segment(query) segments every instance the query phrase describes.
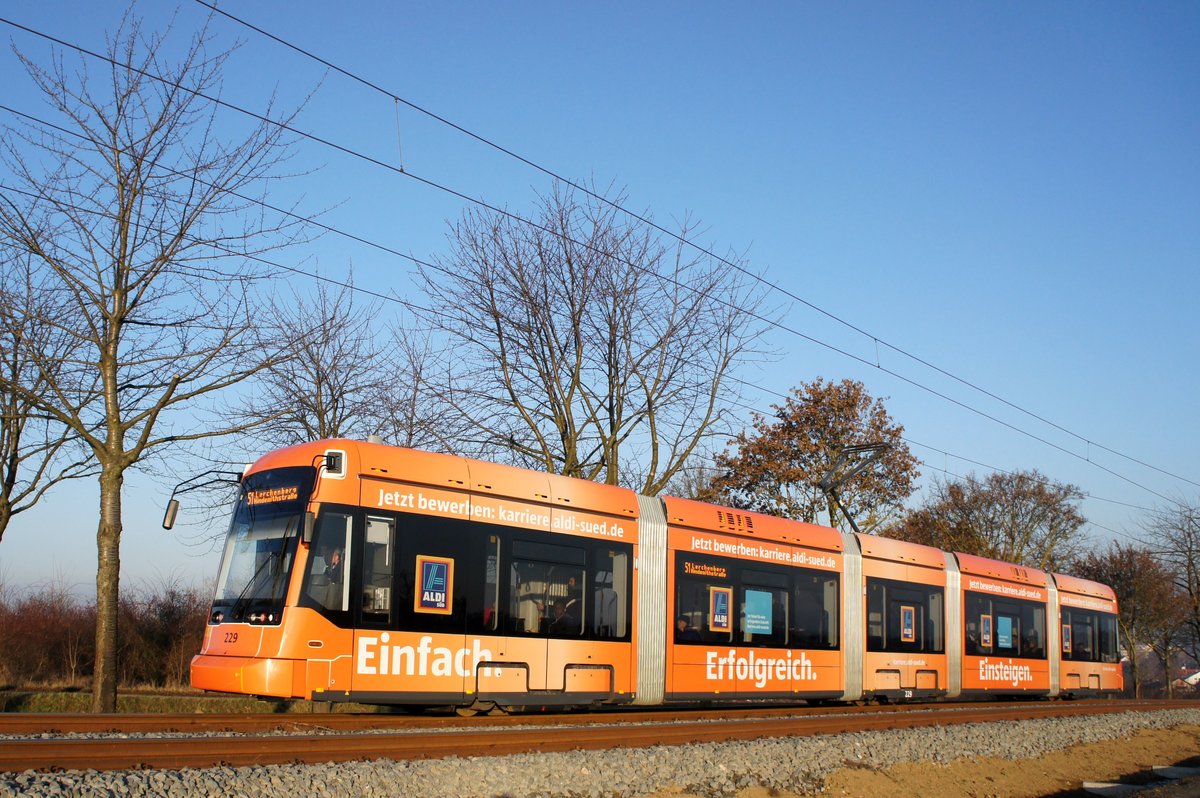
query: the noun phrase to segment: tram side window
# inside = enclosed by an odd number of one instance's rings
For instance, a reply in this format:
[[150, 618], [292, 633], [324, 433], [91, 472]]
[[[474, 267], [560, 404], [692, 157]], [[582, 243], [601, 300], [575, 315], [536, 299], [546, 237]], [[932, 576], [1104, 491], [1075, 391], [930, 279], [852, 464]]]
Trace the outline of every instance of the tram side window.
[[535, 634], [556, 637], [580, 637], [588, 622], [585, 600], [586, 550], [577, 547], [518, 540], [513, 542], [510, 572], [510, 602], [509, 615], [510, 631], [519, 634]]
[[594, 610], [592, 614], [592, 635], [597, 638], [624, 638], [627, 633], [627, 620], [629, 613], [629, 569], [630, 554], [624, 551], [609, 549], [600, 549], [593, 552], [594, 560], [592, 581], [594, 596]]
[[1094, 617], [1089, 613], [1081, 611], [1073, 611], [1066, 614], [1065, 625], [1071, 629], [1071, 652], [1064, 652], [1067, 658], [1078, 661], [1092, 661], [1096, 647], [1096, 637], [1094, 623]]
[[499, 601], [499, 581], [498, 577], [500, 565], [499, 542], [498, 535], [489, 535], [485, 566], [484, 591], [482, 613], [482, 623], [484, 631], [495, 631], [499, 623], [498, 613]]
[[1046, 659], [1045, 607], [1031, 602], [1020, 602], [1019, 605], [1022, 634], [1019, 651], [1021, 657], [1027, 658]]
[[395, 566], [394, 536], [395, 521], [388, 519], [367, 517], [362, 563], [362, 603], [361, 608], [362, 620], [366, 623], [390, 623], [392, 613], [392, 591]]
[[788, 580], [787, 574], [746, 569], [742, 573], [742, 589], [740, 610], [741, 624], [741, 642], [748, 645], [765, 646], [784, 646], [788, 644], [789, 617]]
[[[720, 643], [732, 642], [734, 634], [733, 607], [734, 584], [732, 578], [734, 564], [730, 561], [689, 555], [679, 557], [676, 576], [676, 592], [672, 626], [676, 629], [674, 642], [687, 644]], [[680, 617], [687, 620], [686, 630], [680, 630], [676, 623]]]
[[939, 653], [944, 652], [944, 592], [942, 588], [882, 579], [869, 578], [867, 582], [867, 650]]
[[1099, 652], [1101, 662], [1115, 663], [1119, 662], [1117, 616], [1109, 614], [1100, 614], [1098, 618]]
[[473, 633], [480, 633], [483, 604], [482, 593], [485, 569], [485, 557], [481, 539], [472, 523], [463, 520], [412, 514], [399, 514], [397, 520], [394, 594], [392, 602], [397, 629], [429, 633], [460, 634], [469, 629]]
[[1045, 605], [1036, 602], [1017, 600], [999, 600], [987, 594], [967, 591], [965, 602], [965, 654], [972, 656], [1004, 656], [1031, 659], [1044, 659], [1046, 655]]
[[346, 567], [352, 553], [351, 546], [352, 517], [346, 513], [326, 512], [322, 516], [311, 545], [304, 595], [318, 606], [330, 611], [339, 612], [349, 609], [349, 593], [350, 587]]
[[839, 575], [804, 571], [794, 576], [794, 606], [790, 646], [809, 649], [836, 649], [839, 644]]
[[1068, 635], [1064, 635], [1063, 658], [1068, 660], [1096, 662], [1118, 662], [1116, 617], [1110, 614], [1103, 614], [1092, 611], [1077, 609], [1064, 609], [1062, 613], [1062, 624], [1064, 629], [1070, 629], [1069, 638], [1069, 651], [1067, 643]]

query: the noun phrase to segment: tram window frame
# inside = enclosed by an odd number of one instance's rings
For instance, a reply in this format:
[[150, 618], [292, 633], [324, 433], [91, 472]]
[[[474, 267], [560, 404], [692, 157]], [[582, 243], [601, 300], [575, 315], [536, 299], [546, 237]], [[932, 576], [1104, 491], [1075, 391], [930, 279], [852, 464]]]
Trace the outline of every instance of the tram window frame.
[[1064, 660], [1079, 662], [1114, 663], [1119, 661], [1117, 619], [1115, 615], [1074, 607], [1064, 607], [1060, 614], [1061, 628], [1071, 628], [1071, 651], [1063, 651], [1061, 639], [1059, 645]]
[[[734, 560], [679, 552], [676, 561], [675, 585], [671, 629], [675, 629], [674, 618], [687, 617], [690, 627], [696, 631], [696, 639], [681, 639], [676, 631], [673, 638], [676, 644], [687, 645], [731, 644], [739, 626], [731, 616], [727, 631], [710, 629], [711, 599], [713, 590], [728, 590], [731, 597], [736, 593], [738, 563]], [[686, 572], [688, 562], [695, 566], [693, 573]], [[735, 607], [729, 606], [729, 612], [732, 617]], [[710, 570], [710, 573], [698, 573], [702, 570]]]
[[484, 582], [483, 603], [480, 620], [483, 632], [495, 632], [500, 626], [500, 603], [501, 585], [499, 577], [501, 570], [502, 559], [500, 549], [500, 539], [498, 535], [493, 534], [488, 536], [488, 547], [485, 555], [484, 566]]
[[[739, 581], [739, 645], [758, 647], [784, 647], [788, 645], [791, 626], [790, 597], [790, 579], [786, 572], [746, 567], [742, 567]], [[748, 611], [751, 604], [751, 593], [764, 595], [768, 604], [770, 632], [754, 632], [749, 630], [752, 617]], [[762, 598], [755, 601], [761, 603]]]
[[[577, 568], [576, 595], [581, 609], [578, 630], [564, 638], [628, 642], [632, 639], [633, 545], [502, 526], [482, 522], [413, 513], [391, 512], [370, 508], [369, 517], [394, 524], [393, 541], [394, 567], [390, 614], [387, 620], [362, 613], [362, 607], [350, 603], [344, 611], [328, 611], [311, 594], [308, 573], [301, 590], [300, 605], [316, 609], [344, 628], [355, 622], [367, 627], [411, 632], [457, 634], [509, 634], [510, 585], [505, 575], [511, 565], [514, 543], [518, 552], [546, 555]], [[450, 613], [419, 612], [413, 607], [418, 555], [452, 561], [453, 583]], [[358, 590], [365, 565], [354, 562], [354, 552], [365, 548], [365, 508], [329, 505], [323, 508], [314, 534], [313, 549], [327, 544], [327, 514], [349, 519], [344, 572], [352, 590]], [[610, 603], [608, 622], [602, 629], [595, 610], [602, 598]], [[309, 569], [315, 567], [311, 553]]]
[[[677, 629], [673, 633], [675, 643], [686, 645], [734, 644], [748, 647], [817, 650], [839, 650], [840, 644], [841, 573], [813, 569], [770, 565], [753, 561], [748, 562], [677, 551], [675, 561], [675, 585], [671, 618], [673, 630], [677, 619], [685, 617], [694, 633], [683, 639]], [[709, 629], [712, 590], [728, 590], [737, 604], [729, 611], [741, 610], [736, 624], [731, 617], [730, 632]], [[772, 630], [770, 634], [750, 631], [745, 611], [751, 591], [770, 594]], [[802, 603], [808, 608], [807, 614], [799, 611]]]
[[[558, 534], [490, 526], [500, 540], [505, 560], [497, 575], [500, 584], [498, 633], [527, 639], [581, 639], [628, 643], [632, 639], [633, 545]], [[564, 629], [552, 629], [554, 602], [557, 598], [570, 603], [568, 610], [574, 623]], [[537, 564], [555, 567], [555, 572], [542, 571], [536, 587], [531, 591], [523, 586], [532, 582], [532, 577], [538, 576]], [[526, 631], [536, 619], [537, 631]], [[523, 569], [530, 581], [518, 577]], [[522, 569], [521, 562], [535, 564]]]
[[1109, 613], [1098, 613], [1099, 627], [1099, 645], [1098, 652], [1102, 663], [1116, 663], [1120, 661], [1119, 644], [1119, 629], [1117, 616]]
[[[584, 635], [590, 617], [586, 607], [588, 551], [585, 546], [535, 541], [523, 536], [512, 540], [509, 574], [510, 599], [507, 631], [519, 636], [577, 638]], [[556, 609], [563, 606], [563, 614], [559, 616]]]
[[[339, 506], [322, 508], [309, 549], [307, 565], [298, 605], [316, 610], [340, 626], [346, 626], [349, 620], [351, 605], [350, 598], [354, 577], [353, 562], [355, 531], [357, 514], [353, 508], [344, 508]], [[341, 589], [335, 592], [330, 589], [332, 584], [327, 577], [328, 556], [335, 549], [340, 549]]]
[[[470, 629], [477, 632], [482, 624], [482, 594], [484, 587], [484, 550], [478, 544], [478, 533], [468, 521], [438, 516], [409, 513], [388, 513], [383, 515], [397, 518], [397, 548], [394, 602], [396, 617], [394, 628], [404, 631], [439, 634], [464, 634]], [[449, 597], [449, 613], [418, 609], [415, 603], [416, 591], [419, 587], [419, 558], [430, 558], [449, 561], [453, 588]]]
[[[967, 590], [964, 594], [964, 654], [968, 656], [1000, 656], [1024, 659], [1044, 660], [1047, 656], [1046, 635], [1046, 605], [1041, 602], [1011, 598], [1003, 598], [977, 591]], [[981, 617], [991, 618], [991, 643], [986, 645], [982, 638]], [[1010, 646], [1001, 647], [1000, 631], [1003, 618], [1010, 630]], [[1028, 645], [1031, 632], [1036, 640], [1036, 645]]]
[[[945, 653], [945, 591], [944, 587], [869, 576], [866, 581], [867, 642], [866, 651], [871, 652], [893, 652], [939, 654]], [[905, 608], [913, 611], [913, 641], [903, 640], [903, 617]]]
[[593, 562], [591, 567], [593, 590], [593, 601], [591, 638], [602, 640], [612, 640], [629, 639], [632, 547], [613, 547], [597, 544], [592, 549]]
[[810, 650], [837, 650], [840, 646], [841, 579], [839, 573], [802, 568], [792, 571], [792, 599], [791, 628], [789, 632], [789, 643], [791, 647]]
[[[369, 627], [381, 626], [388, 627], [392, 625], [395, 609], [394, 597], [396, 573], [396, 519], [372, 514], [365, 517], [360, 576], [360, 587], [358, 594], [361, 598], [359, 609], [360, 624]], [[383, 540], [378, 539], [381, 532]]]

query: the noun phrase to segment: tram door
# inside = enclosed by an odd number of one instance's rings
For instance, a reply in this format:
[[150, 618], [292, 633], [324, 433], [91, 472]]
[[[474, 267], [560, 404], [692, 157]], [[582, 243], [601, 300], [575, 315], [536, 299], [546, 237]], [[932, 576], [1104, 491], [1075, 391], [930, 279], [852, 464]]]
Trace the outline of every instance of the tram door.
[[935, 690], [940, 687], [937, 667], [930, 655], [944, 653], [944, 589], [939, 586], [929, 586], [911, 582], [870, 577], [867, 581], [867, 684], [870, 689], [885, 691]]
[[510, 572], [510, 619], [519, 650], [529, 667], [529, 690], [564, 690], [566, 667], [583, 656], [579, 652], [586, 616], [585, 587], [587, 551], [581, 547], [516, 539], [513, 544]]
[[397, 681], [390, 677], [390, 667], [385, 654], [393, 654], [387, 634], [395, 635], [396, 617], [396, 604], [394, 590], [397, 554], [395, 546], [396, 522], [394, 518], [368, 516], [365, 520], [355, 555], [349, 560], [356, 573], [357, 590], [353, 592], [355, 623], [355, 656], [362, 652], [365, 667], [354, 674], [354, 690], [364, 692], [386, 693], [398, 689]]
[[309, 622], [296, 629], [306, 648], [303, 696], [307, 697], [314, 692], [351, 690], [352, 680], [352, 662], [345, 654], [353, 650], [352, 607], [351, 572], [348, 565], [356, 556], [353, 515], [344, 512], [324, 511], [307, 557], [304, 587], [304, 605], [318, 610], [325, 618], [320, 622]]

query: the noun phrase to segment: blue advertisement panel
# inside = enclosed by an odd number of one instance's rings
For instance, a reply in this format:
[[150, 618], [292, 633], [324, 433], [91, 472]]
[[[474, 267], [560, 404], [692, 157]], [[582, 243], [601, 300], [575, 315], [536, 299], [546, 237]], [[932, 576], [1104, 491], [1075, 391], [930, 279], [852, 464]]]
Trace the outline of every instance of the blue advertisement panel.
[[997, 648], [1013, 648], [1012, 627], [1012, 617], [1000, 615], [996, 620]]
[[755, 590], [745, 590], [745, 610], [744, 631], [754, 634], [770, 634], [772, 630], [772, 594], [768, 592]]

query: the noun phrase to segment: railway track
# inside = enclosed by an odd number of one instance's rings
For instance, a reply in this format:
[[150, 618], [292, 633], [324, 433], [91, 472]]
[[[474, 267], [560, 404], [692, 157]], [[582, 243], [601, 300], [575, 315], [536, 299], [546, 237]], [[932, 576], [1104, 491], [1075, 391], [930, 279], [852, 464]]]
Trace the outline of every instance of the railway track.
[[[86, 716], [68, 715], [0, 717], [0, 734], [81, 734], [86, 727], [125, 735], [167, 732], [170, 736], [26, 739], [8, 739], [0, 743], [0, 771], [71, 769], [109, 770], [336, 762], [367, 759], [414, 759], [640, 747], [896, 729], [925, 726], [1195, 707], [1194, 702], [1101, 701], [909, 706], [842, 709], [742, 709], [696, 712], [603, 713], [565, 716], [516, 716], [470, 720], [386, 715], [321, 715], [298, 720], [269, 716]], [[185, 730], [210, 736], [182, 736]]]
[[[619, 710], [597, 710], [581, 713], [544, 713], [481, 715], [468, 720], [454, 715], [423, 715], [375, 713], [203, 714], [136, 714], [44, 713], [0, 714], [0, 734], [20, 735], [37, 734], [113, 733], [120, 734], [170, 732], [190, 733], [223, 732], [243, 733], [325, 731], [331, 730], [422, 729], [475, 726], [529, 726], [606, 724], [616, 722], [643, 723], [714, 719], [783, 717], [871, 712], [896, 712], [914, 708], [901, 705], [810, 707], [806, 706], [741, 708], [727, 707], [716, 710], [685, 709]], [[1011, 702], [976, 704], [972, 706], [1011, 706]]]

